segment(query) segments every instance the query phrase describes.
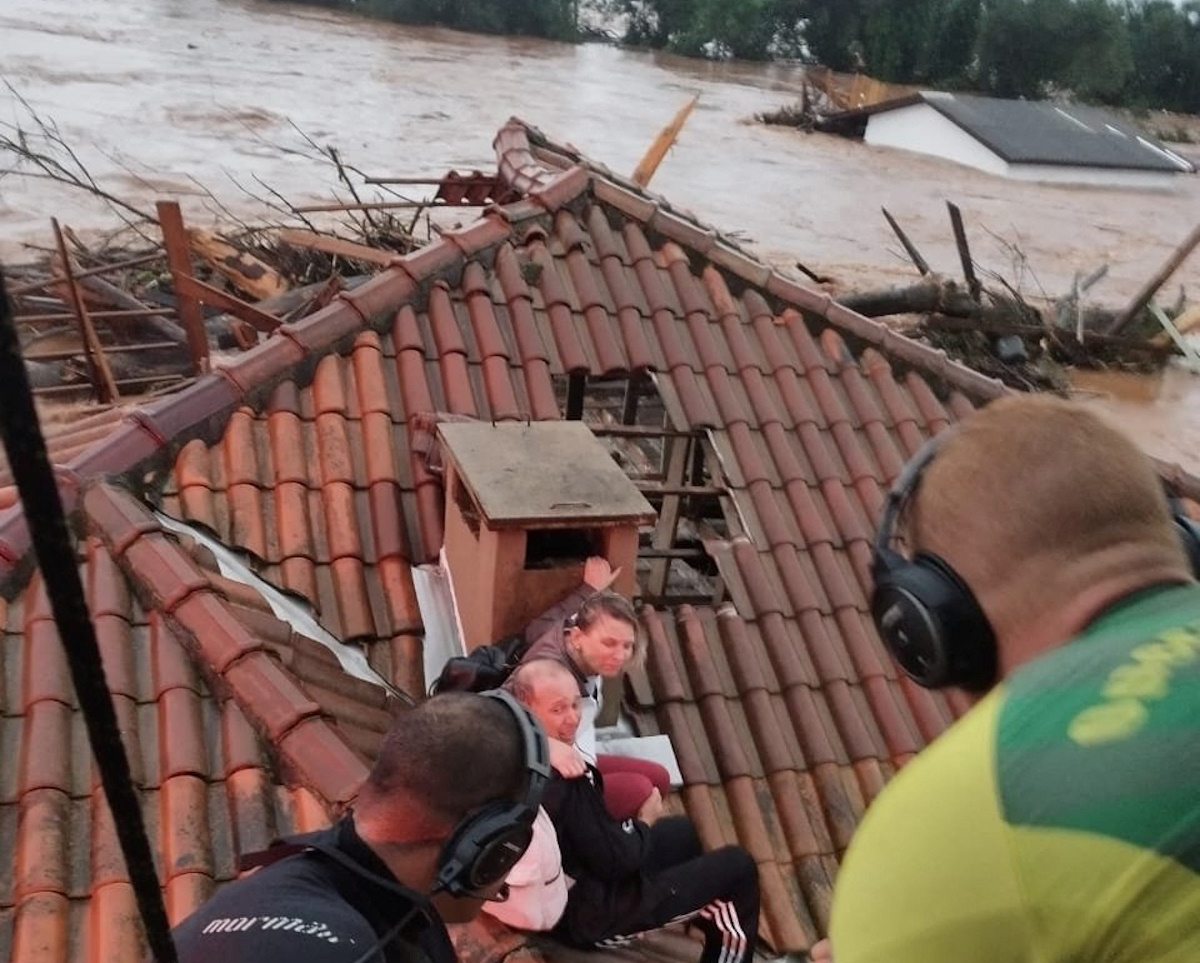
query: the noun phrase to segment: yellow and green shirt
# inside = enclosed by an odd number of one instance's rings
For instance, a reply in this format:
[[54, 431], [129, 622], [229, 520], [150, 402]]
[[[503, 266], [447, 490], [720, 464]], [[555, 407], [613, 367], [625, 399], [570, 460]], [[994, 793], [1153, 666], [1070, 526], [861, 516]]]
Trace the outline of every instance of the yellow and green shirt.
[[1200, 963], [1200, 585], [1142, 592], [1111, 610], [1076, 639], [1015, 673], [908, 766], [872, 805], [854, 839], [837, 883], [830, 932], [836, 963]]

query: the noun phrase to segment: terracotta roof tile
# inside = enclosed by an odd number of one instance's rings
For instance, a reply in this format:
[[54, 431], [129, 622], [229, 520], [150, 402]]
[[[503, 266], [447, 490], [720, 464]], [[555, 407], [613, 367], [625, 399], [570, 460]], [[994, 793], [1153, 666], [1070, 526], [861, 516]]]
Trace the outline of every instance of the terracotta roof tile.
[[74, 697], [67, 671], [67, 664], [55, 624], [51, 619], [40, 619], [27, 621], [24, 627], [24, 642], [21, 660], [21, 690], [23, 694], [22, 711], [27, 712], [35, 704], [44, 700], [54, 701], [66, 705], [74, 704]]
[[[15, 694], [5, 705], [4, 744], [12, 752], [11, 781], [0, 779], [0, 850], [13, 854], [15, 873], [0, 888], [0, 944], [10, 947], [14, 961], [139, 958], [140, 928], [107, 807], [102, 800], [81, 717], [74, 705], [66, 665], [39, 580], [27, 586], [18, 604], [1, 606], [5, 690]], [[226, 733], [241, 732], [230, 741], [211, 723], [219, 711], [187, 655], [159, 615], [145, 612], [123, 579], [134, 567], [127, 554], [122, 570], [102, 544], [93, 538], [82, 546], [83, 581], [96, 608], [97, 629], [108, 680], [155, 849], [162, 854], [165, 886], [174, 919], [191, 910], [220, 880], [230, 878], [237, 855], [224, 831], [228, 771], [253, 774], [264, 788], [262, 806], [245, 816], [243, 836], [257, 843], [293, 830], [291, 796], [271, 781], [272, 766], [257, 739], [241, 724], [221, 727]], [[108, 521], [117, 528], [137, 524], [136, 512], [110, 511]], [[96, 500], [88, 495], [86, 504], [113, 507], [113, 497]], [[240, 717], [230, 704], [225, 720]], [[14, 660], [14, 644], [24, 651]]]
[[284, 763], [293, 770], [308, 774], [307, 782], [320, 797], [332, 804], [344, 804], [349, 802], [357, 792], [367, 774], [367, 767], [359, 757], [348, 751], [348, 745], [330, 724], [318, 718], [308, 718], [292, 728], [279, 742], [278, 751]]
[[17, 903], [13, 916], [12, 951], [12, 960], [54, 963], [68, 959], [68, 925], [69, 903], [66, 897], [58, 893], [40, 891]]
[[23, 798], [38, 790], [52, 790], [67, 797], [73, 789], [70, 768], [71, 721], [72, 713], [70, 707], [51, 699], [32, 703], [25, 711], [25, 731], [17, 763], [16, 793], [19, 798]]
[[208, 777], [208, 752], [203, 737], [204, 728], [201, 712], [201, 699], [198, 693], [188, 688], [174, 688], [163, 694], [157, 701], [158, 721], [158, 733], [168, 733], [169, 737], [159, 742], [159, 780], [165, 781], [180, 775], [190, 775], [204, 778]]
[[817, 671], [807, 648], [802, 642], [798, 624], [777, 613], [761, 614], [756, 621], [762, 641], [783, 691], [788, 691], [794, 686], [817, 684]]

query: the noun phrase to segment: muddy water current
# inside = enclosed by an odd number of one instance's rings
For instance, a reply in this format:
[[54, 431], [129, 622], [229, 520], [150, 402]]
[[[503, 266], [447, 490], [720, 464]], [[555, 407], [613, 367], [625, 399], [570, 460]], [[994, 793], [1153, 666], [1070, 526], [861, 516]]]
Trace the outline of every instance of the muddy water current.
[[[1029, 294], [1062, 294], [1075, 274], [1107, 262], [1110, 273], [1093, 294], [1116, 305], [1128, 297], [1200, 218], [1200, 176], [1181, 176], [1169, 190], [1082, 188], [1012, 182], [926, 157], [751, 122], [754, 114], [791, 101], [800, 81], [795, 67], [703, 63], [600, 45], [569, 45], [396, 26], [308, 7], [255, 0], [0, 0], [0, 76], [44, 120], [52, 123], [103, 188], [144, 208], [164, 194], [183, 195], [189, 219], [211, 217], [213, 198], [239, 217], [261, 218], [268, 186], [296, 203], [330, 200], [335, 177], [305, 143], [333, 144], [359, 169], [378, 175], [417, 175], [494, 166], [491, 138], [507, 117], [517, 115], [617, 170], [631, 171], [654, 134], [694, 92], [702, 98], [680, 141], [661, 166], [652, 187], [704, 220], [736, 233], [780, 265], [800, 260], [849, 288], [901, 283], [913, 277], [879, 211], [886, 205], [937, 269], [952, 273], [957, 262], [944, 203], [953, 199], [963, 210], [977, 261]], [[1173, 370], [1157, 380], [1089, 379], [1081, 392], [1118, 415], [1153, 450], [1200, 472], [1200, 378]], [[113, 225], [113, 214], [92, 200], [47, 181], [0, 176], [0, 258], [29, 259], [28, 242], [47, 243], [51, 215], [87, 234]], [[0, 124], [30, 126], [30, 116], [8, 87], [0, 87]], [[1175, 279], [1200, 291], [1200, 252]]]

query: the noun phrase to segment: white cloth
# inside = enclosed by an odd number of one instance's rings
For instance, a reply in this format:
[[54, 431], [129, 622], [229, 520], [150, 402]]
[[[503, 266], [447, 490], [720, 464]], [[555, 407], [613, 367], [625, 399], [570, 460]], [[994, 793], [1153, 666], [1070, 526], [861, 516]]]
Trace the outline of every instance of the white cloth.
[[560, 919], [566, 906], [569, 881], [562, 868], [561, 854], [555, 830], [545, 810], [540, 806], [533, 825], [533, 837], [528, 849], [513, 867], [506, 879], [509, 889], [509, 898], [502, 902], [485, 902], [482, 910], [512, 928], [529, 931], [550, 931]]
[[589, 676], [586, 683], [588, 695], [581, 697], [581, 719], [576, 735], [575, 746], [590, 764], [595, 765], [597, 753], [596, 721], [602, 706], [602, 689], [600, 676]]

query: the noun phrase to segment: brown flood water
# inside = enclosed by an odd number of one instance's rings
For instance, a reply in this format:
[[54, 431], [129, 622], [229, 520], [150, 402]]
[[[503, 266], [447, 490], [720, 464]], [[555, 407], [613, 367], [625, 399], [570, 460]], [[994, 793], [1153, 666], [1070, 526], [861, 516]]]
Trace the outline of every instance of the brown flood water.
[[[328, 200], [335, 184], [329, 167], [294, 152], [305, 147], [296, 127], [320, 144], [335, 144], [350, 162], [372, 174], [415, 175], [494, 166], [491, 138], [508, 116], [519, 116], [617, 170], [631, 171], [654, 134], [693, 92], [702, 98], [682, 137], [657, 174], [652, 187], [702, 219], [746, 237], [761, 254], [783, 265], [800, 260], [853, 288], [903, 282], [913, 277], [879, 211], [887, 205], [936, 269], [953, 274], [957, 263], [944, 202], [951, 199], [963, 209], [976, 260], [1030, 294], [1063, 292], [1074, 274], [1108, 262], [1110, 273], [1093, 294], [1114, 305], [1128, 297], [1200, 218], [1200, 177], [1180, 176], [1176, 187], [1158, 192], [1014, 183], [930, 158], [752, 123], [752, 116], [791, 100], [800, 78], [792, 66], [709, 64], [597, 45], [575, 46], [402, 27], [306, 7], [251, 0], [0, 0], [0, 76], [57, 126], [97, 179], [112, 192], [147, 207], [162, 194], [183, 195], [190, 220], [209, 216], [195, 183], [200, 182], [240, 217], [263, 216], [263, 207], [237, 187], [239, 183], [263, 196], [258, 180], [297, 202]], [[1159, 379], [1086, 381], [1084, 394], [1116, 413], [1152, 450], [1200, 473], [1200, 377], [1174, 371]], [[44, 181], [0, 178], [0, 257], [26, 258], [21, 241], [47, 242], [51, 215], [86, 233], [113, 225], [113, 216], [96, 203]], [[27, 119], [8, 90], [0, 87], [0, 122]], [[1196, 254], [1174, 280], [1200, 291], [1200, 257]]]

